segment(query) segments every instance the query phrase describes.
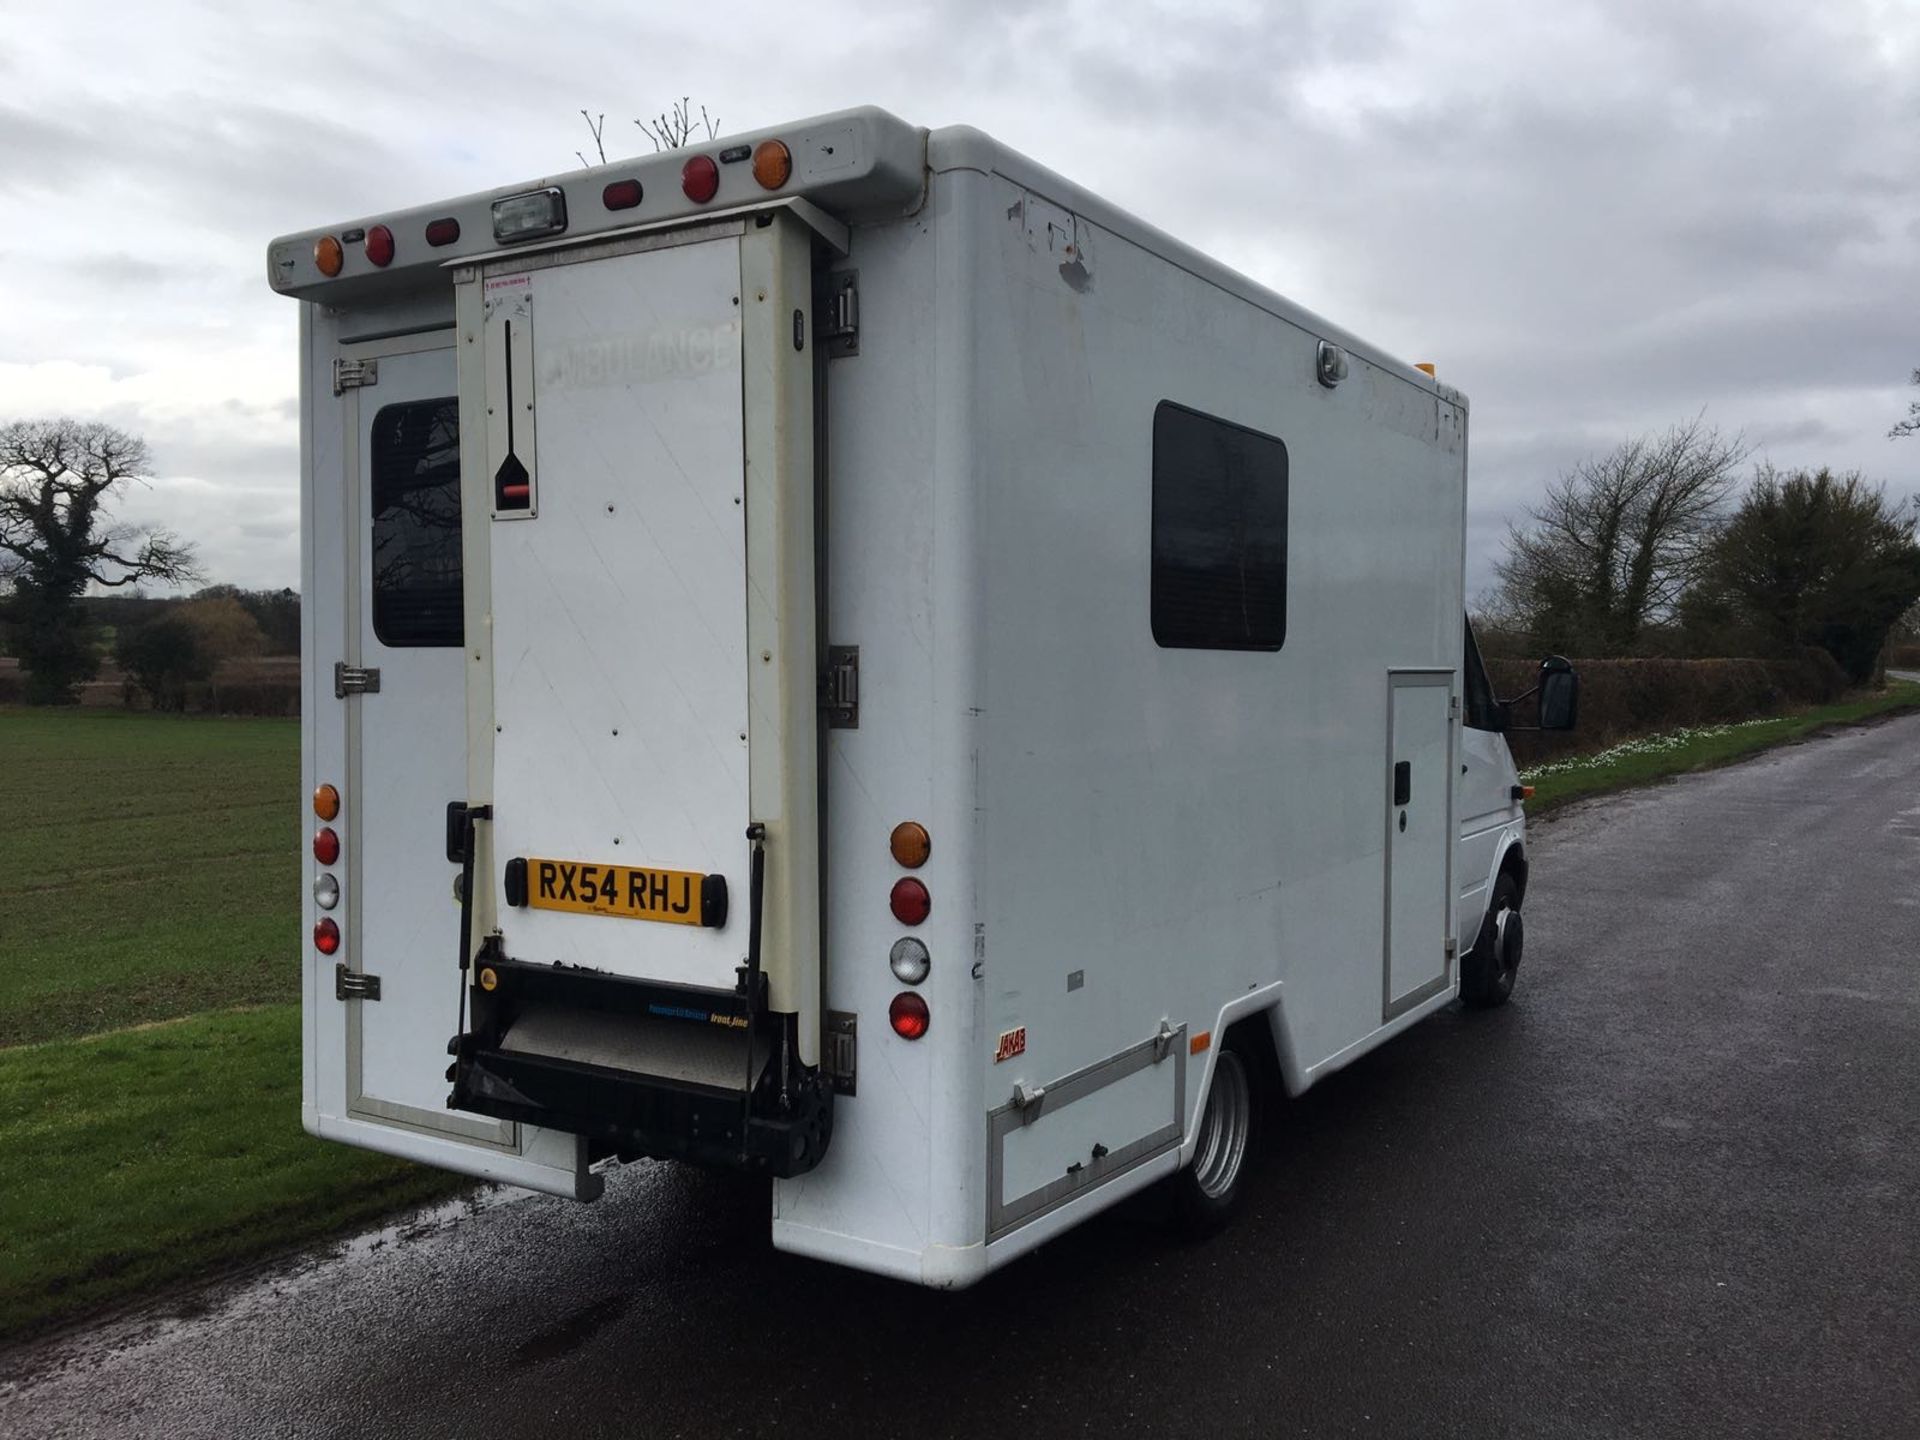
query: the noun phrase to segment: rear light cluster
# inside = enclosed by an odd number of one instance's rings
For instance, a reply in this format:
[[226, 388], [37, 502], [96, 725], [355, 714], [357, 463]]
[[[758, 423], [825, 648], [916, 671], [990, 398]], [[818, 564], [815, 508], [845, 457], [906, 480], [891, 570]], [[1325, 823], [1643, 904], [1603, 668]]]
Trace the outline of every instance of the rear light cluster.
[[[330, 823], [323, 823], [314, 833], [312, 847], [314, 858], [321, 866], [330, 867], [339, 863], [341, 851], [340, 835]], [[331, 822], [339, 818], [341, 806], [339, 791], [332, 784], [322, 783], [313, 792], [312, 805], [315, 816], [323, 822]], [[314, 924], [313, 945], [323, 955], [332, 956], [339, 951], [341, 940], [340, 925], [329, 915], [324, 915]], [[339, 903], [340, 891], [338, 879], [328, 870], [322, 869], [313, 881], [313, 893], [317, 907], [323, 911], [332, 911]]]
[[[687, 199], [702, 206], [713, 201], [719, 192], [722, 165], [747, 161], [755, 182], [765, 191], [778, 191], [790, 181], [793, 171], [793, 156], [786, 142], [770, 138], [754, 146], [728, 147], [716, 157], [702, 153], [687, 158], [681, 170], [681, 188]], [[513, 244], [562, 233], [568, 226], [566, 196], [558, 186], [495, 200], [492, 206], [493, 237], [498, 244]], [[316, 267], [325, 278], [337, 278], [344, 270], [347, 245], [359, 243], [370, 265], [381, 270], [393, 264], [400, 243], [390, 226], [379, 224], [317, 238], [312, 249]], [[645, 191], [639, 179], [629, 178], [606, 183], [601, 194], [604, 209], [611, 212], [635, 209], [642, 203]], [[421, 236], [429, 247], [438, 248], [456, 243], [462, 235], [458, 218], [443, 217], [428, 221]]]
[[[890, 893], [890, 912], [902, 925], [917, 926], [926, 920], [931, 910], [931, 895], [925, 883], [916, 876], [905, 876], [896, 881]], [[911, 989], [897, 994], [889, 1005], [889, 1022], [896, 1035], [914, 1041], [926, 1034], [930, 1023], [929, 1006], [922, 995]], [[906, 985], [919, 986], [930, 972], [930, 953], [925, 943], [916, 936], [904, 936], [894, 942], [889, 954], [889, 965], [896, 978]], [[904, 868], [917, 869], [930, 857], [931, 841], [925, 826], [908, 820], [894, 827], [888, 846], [893, 859]]]

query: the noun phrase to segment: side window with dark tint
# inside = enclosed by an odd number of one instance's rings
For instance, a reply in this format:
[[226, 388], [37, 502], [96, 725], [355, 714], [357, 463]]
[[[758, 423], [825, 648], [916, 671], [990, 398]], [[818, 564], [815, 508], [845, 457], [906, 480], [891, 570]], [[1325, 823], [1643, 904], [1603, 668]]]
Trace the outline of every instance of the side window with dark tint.
[[1464, 626], [1465, 639], [1464, 644], [1463, 684], [1465, 692], [1465, 707], [1464, 724], [1469, 728], [1490, 731], [1499, 731], [1497, 703], [1470, 624]]
[[383, 406], [372, 425], [371, 465], [372, 552], [371, 595], [373, 629], [380, 642], [391, 647], [458, 646], [463, 642], [463, 614], [458, 404], [452, 397]]
[[1151, 629], [1161, 647], [1276, 651], [1283, 645], [1286, 627], [1288, 455], [1281, 440], [1164, 400], [1156, 409], [1153, 426]]

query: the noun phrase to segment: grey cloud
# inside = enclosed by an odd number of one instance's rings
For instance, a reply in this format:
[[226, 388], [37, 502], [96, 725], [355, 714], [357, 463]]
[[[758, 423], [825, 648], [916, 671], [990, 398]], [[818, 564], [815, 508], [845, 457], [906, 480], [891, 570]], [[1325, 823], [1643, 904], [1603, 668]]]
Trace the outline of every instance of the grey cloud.
[[[33, 205], [48, 227], [30, 246], [0, 237], [19, 297], [0, 338], [0, 361], [78, 360], [198, 392], [190, 405], [141, 401], [115, 412], [145, 429], [180, 489], [157, 491], [220, 567], [297, 571], [297, 551], [275, 537], [294, 522], [294, 307], [265, 291], [259, 257], [270, 235], [564, 170], [586, 137], [575, 108], [605, 110], [614, 153], [648, 150], [630, 121], [684, 92], [708, 102], [730, 130], [874, 100], [919, 123], [972, 122], [1347, 327], [1414, 359], [1434, 359], [1474, 400], [1470, 584], [1488, 573], [1508, 516], [1580, 455], [1698, 412], [1752, 435], [1778, 463], [1856, 465], [1901, 480], [1920, 454], [1883, 441], [1920, 351], [1907, 310], [1920, 282], [1920, 28], [1902, 6], [1576, 0], [1549, 7], [1465, 3], [1425, 12], [1385, 0], [1304, 0], [1281, 7], [988, 0], [873, 12], [822, 0], [798, 28], [788, 10], [743, 0], [736, 29], [783, 26], [780, 62], [746, 69], [703, 12], [617, 9], [535, 18], [516, 0], [472, 0], [457, 26], [427, 25], [414, 6], [343, 1], [326, 12], [256, 9], [247, 22], [183, 0], [124, 73], [62, 74], [57, 90], [28, 46], [0, 115], [0, 202]], [[101, 234], [100, 217], [126, 209], [141, 215], [143, 244]], [[282, 355], [280, 378], [262, 386], [260, 353]], [[53, 16], [40, 56], [64, 44]]]
[[113, 288], [136, 288], [160, 284], [189, 283], [205, 275], [205, 268], [183, 263], [167, 264], [121, 252], [79, 256], [60, 263], [82, 282]]
[[90, 152], [85, 135], [78, 127], [10, 106], [0, 105], [0, 185], [38, 186], [57, 182], [72, 175], [72, 167]]

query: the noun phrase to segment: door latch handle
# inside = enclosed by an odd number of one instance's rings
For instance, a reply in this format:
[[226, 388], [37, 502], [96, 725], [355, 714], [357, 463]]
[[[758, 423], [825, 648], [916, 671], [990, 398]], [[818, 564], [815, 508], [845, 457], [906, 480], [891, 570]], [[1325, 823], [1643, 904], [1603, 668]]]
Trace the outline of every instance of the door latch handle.
[[1408, 760], [1395, 763], [1393, 774], [1393, 805], [1404, 806], [1410, 802], [1411, 780], [1411, 764]]

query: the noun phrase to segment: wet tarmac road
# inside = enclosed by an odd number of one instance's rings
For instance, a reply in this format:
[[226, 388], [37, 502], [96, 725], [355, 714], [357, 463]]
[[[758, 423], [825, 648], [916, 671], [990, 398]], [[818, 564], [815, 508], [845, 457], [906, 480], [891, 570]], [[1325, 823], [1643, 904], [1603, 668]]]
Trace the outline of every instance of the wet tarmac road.
[[1235, 1229], [1201, 1246], [1171, 1239], [1148, 1198], [1100, 1218], [966, 1293], [940, 1295], [771, 1253], [763, 1191], [653, 1165], [621, 1172], [597, 1207], [533, 1198], [370, 1239], [111, 1325], [0, 1359], [0, 1434], [34, 1435], [1020, 1435], [1920, 1435], [1920, 717], [1806, 743], [1743, 766], [1598, 805], [1541, 828], [1536, 843], [1527, 961], [1513, 1005], [1487, 1016], [1447, 1011], [1283, 1109], [1270, 1129], [1248, 1211]]

